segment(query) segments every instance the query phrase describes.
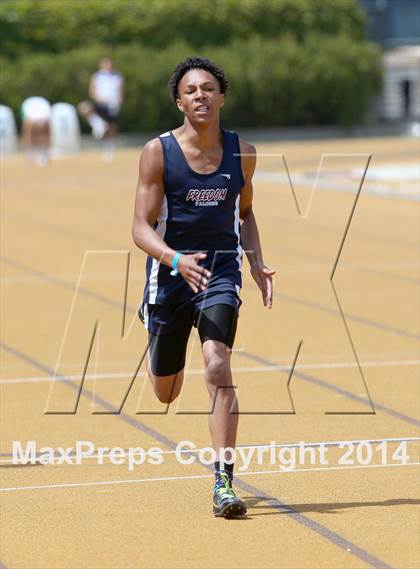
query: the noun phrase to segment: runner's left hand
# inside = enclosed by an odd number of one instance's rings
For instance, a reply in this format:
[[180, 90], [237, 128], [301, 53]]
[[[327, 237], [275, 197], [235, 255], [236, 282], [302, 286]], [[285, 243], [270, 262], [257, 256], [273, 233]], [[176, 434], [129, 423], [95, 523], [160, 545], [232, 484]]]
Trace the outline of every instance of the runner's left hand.
[[263, 264], [253, 264], [251, 267], [251, 273], [260, 290], [261, 290], [263, 303], [268, 309], [272, 309], [273, 291], [273, 285], [272, 278], [276, 271], [267, 267]]

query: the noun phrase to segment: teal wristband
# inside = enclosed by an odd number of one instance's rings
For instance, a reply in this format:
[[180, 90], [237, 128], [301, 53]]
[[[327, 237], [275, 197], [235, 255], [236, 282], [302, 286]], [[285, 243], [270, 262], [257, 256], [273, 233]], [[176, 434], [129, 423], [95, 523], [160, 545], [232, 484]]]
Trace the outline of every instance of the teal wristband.
[[178, 271], [177, 267], [179, 260], [182, 256], [182, 254], [178, 252], [176, 252], [172, 262], [172, 269], [173, 269], [170, 274], [173, 276], [175, 276], [177, 275], [179, 271]]

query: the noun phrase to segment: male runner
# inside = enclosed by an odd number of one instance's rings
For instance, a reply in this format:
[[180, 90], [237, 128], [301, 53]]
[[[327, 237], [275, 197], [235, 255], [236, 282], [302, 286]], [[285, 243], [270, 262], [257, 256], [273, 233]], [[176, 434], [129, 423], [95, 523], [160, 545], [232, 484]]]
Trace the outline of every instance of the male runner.
[[[197, 327], [202, 345], [206, 385], [209, 392], [212, 412], [209, 416], [209, 426], [213, 445], [218, 454], [222, 448], [235, 447], [238, 422], [238, 403], [232, 383], [230, 352], [234, 342], [240, 301], [242, 245], [246, 251], [253, 277], [262, 292], [264, 305], [271, 309], [273, 271], [263, 264], [258, 231], [252, 208], [252, 178], [256, 162], [255, 147], [239, 140], [237, 134], [220, 128], [220, 113], [228, 83], [223, 71], [207, 59], [191, 56], [177, 66], [169, 81], [172, 98], [184, 116], [183, 125], [148, 142], [141, 153], [132, 233], [136, 245], [149, 254], [146, 267], [147, 279], [140, 315], [149, 333], [147, 368], [155, 392], [160, 401], [170, 403], [179, 395], [182, 386], [187, 343], [193, 325]], [[213, 498], [213, 511], [216, 516], [235, 517], [246, 514], [245, 503], [237, 497], [232, 489], [233, 465], [217, 460], [215, 467], [215, 484]]]
[[89, 86], [89, 94], [93, 102], [87, 101], [81, 102], [78, 106], [79, 113], [84, 117], [91, 126], [93, 135], [98, 140], [105, 137], [105, 149], [104, 158], [108, 161], [112, 160], [118, 128], [117, 127], [117, 120], [123, 100], [123, 95], [124, 79], [114, 68], [112, 60], [106, 57], [100, 60], [98, 71], [92, 75]]

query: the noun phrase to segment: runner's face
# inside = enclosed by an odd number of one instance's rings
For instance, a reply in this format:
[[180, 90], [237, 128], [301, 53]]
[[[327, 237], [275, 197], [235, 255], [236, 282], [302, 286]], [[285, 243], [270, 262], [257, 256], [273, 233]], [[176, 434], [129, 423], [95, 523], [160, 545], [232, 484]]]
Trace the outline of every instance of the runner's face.
[[178, 90], [177, 107], [193, 122], [207, 123], [218, 117], [220, 109], [224, 103], [224, 95], [220, 91], [220, 86], [218, 80], [210, 73], [201, 69], [194, 69], [187, 72], [182, 78], [178, 85]]
[[113, 67], [113, 64], [111, 59], [107, 58], [103, 58], [99, 63], [99, 68], [104, 71], [111, 71]]

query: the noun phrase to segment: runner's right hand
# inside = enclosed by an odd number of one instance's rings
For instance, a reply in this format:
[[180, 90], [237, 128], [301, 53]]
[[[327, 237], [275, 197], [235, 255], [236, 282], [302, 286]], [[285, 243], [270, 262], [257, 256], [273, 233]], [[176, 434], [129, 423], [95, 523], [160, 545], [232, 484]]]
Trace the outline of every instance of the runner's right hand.
[[195, 253], [193, 254], [183, 254], [178, 261], [177, 268], [179, 272], [195, 293], [196, 293], [207, 288], [208, 281], [211, 276], [211, 273], [203, 267], [198, 264], [208, 256], [204, 253]]

